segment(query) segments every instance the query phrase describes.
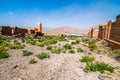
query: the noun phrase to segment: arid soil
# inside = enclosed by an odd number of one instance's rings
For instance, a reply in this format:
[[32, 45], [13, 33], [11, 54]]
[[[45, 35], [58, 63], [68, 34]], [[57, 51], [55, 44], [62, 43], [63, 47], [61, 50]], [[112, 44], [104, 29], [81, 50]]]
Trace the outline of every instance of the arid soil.
[[[114, 74], [102, 74], [98, 72], [85, 73], [83, 70], [85, 63], [81, 63], [79, 60], [81, 56], [90, 53], [88, 54], [94, 55], [97, 61], [103, 61], [106, 63], [108, 63], [116, 67], [119, 66], [120, 66], [120, 63], [113, 58], [108, 56], [108, 55], [101, 54], [97, 54], [92, 52], [86, 52], [71, 54], [67, 52], [68, 53], [53, 54], [49, 51], [46, 50], [46, 48], [42, 48], [38, 46], [32, 45], [27, 44], [25, 48], [23, 49], [13, 50], [15, 49], [9, 50], [8, 51], [9, 55], [10, 53], [10, 57], [5, 59], [0, 59], [0, 80], [120, 80], [120, 71], [115, 71]], [[45, 52], [44, 51], [49, 53], [50, 54], [50, 58], [48, 58], [41, 60], [36, 57], [36, 53], [37, 54], [41, 52]], [[33, 52], [35, 54], [28, 56], [22, 56], [22, 50], [24, 50], [25, 49]], [[32, 58], [35, 58], [37, 61], [37, 63], [33, 64], [29, 64], [29, 60]], [[79, 46], [86, 50], [88, 49], [81, 45], [76, 45], [73, 47], [79, 47]]]

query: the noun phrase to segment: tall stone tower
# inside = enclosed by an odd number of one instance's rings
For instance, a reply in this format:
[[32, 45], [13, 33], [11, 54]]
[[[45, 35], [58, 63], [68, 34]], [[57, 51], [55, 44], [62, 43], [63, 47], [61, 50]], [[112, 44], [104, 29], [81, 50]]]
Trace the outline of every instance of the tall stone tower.
[[38, 25], [38, 32], [41, 32], [42, 34], [42, 23], [39, 22]]

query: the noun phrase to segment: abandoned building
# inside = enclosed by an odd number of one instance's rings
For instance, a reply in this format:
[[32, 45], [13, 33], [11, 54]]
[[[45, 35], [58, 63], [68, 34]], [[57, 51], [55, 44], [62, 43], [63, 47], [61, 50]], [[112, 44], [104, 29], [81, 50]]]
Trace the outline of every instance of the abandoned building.
[[91, 37], [98, 38], [98, 29], [100, 28], [96, 27], [94, 27], [89, 31], [88, 36]]
[[21, 36], [32, 35], [36, 36], [43, 35], [42, 30], [42, 24], [40, 23], [38, 23], [38, 28], [21, 28], [14, 26], [16, 27], [6, 26], [0, 26], [0, 34], [2, 35], [6, 35], [13, 36], [11, 35], [15, 36], [16, 34], [16, 36], [20, 35]]
[[[98, 35], [98, 39], [104, 39], [108, 42], [110, 47], [113, 49], [120, 49], [120, 16], [119, 14], [116, 18], [116, 21], [110, 21], [106, 24], [99, 25]], [[97, 36], [94, 36], [95, 34], [93, 30], [93, 28], [88, 34], [88, 36], [95, 37]]]

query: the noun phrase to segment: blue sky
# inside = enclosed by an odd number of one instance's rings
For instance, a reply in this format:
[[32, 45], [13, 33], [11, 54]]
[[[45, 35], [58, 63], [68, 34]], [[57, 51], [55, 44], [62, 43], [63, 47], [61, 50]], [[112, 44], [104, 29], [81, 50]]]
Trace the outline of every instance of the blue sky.
[[37, 26], [37, 22], [42, 22], [44, 28], [45, 27], [54, 27], [67, 26], [83, 28], [87, 29], [88, 28], [92, 26], [94, 26], [105, 23], [110, 20], [115, 20], [116, 16], [120, 14], [120, 0], [0, 0], [0, 25], [20, 26], [35, 27]]

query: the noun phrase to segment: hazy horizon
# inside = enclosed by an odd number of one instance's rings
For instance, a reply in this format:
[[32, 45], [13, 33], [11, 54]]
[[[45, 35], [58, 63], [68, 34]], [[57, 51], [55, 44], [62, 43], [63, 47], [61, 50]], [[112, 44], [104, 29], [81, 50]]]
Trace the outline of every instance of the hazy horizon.
[[86, 29], [92, 26], [96, 26], [97, 25], [106, 23], [110, 20], [115, 20], [116, 16], [119, 14], [120, 8], [120, 4], [119, 6], [120, 1], [116, 0], [19, 0], [21, 1], [13, 0], [1, 0], [0, 11], [0, 25], [18, 26], [35, 27], [36, 27], [38, 22], [41, 22], [43, 25], [43, 27], [49, 27], [51, 28], [63, 26], [77, 27], [79, 28]]

